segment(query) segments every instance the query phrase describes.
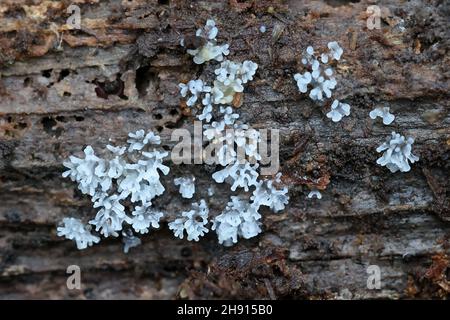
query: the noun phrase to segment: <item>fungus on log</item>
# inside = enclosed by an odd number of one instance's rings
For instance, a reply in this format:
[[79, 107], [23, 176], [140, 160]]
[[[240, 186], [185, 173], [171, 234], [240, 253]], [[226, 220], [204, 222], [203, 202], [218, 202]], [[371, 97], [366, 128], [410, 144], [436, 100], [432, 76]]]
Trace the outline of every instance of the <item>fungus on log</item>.
[[[449, 4], [443, 1], [377, 2], [382, 9], [379, 28], [368, 28], [370, 1], [200, 1], [192, 8], [188, 1], [147, 1], [77, 0], [81, 15], [81, 30], [67, 25], [67, 2], [18, 0], [0, 2], [0, 298], [322, 298], [412, 298], [448, 297], [450, 177], [449, 32], [448, 21]], [[163, 208], [169, 215], [158, 222], [165, 227], [141, 236], [142, 244], [124, 253], [122, 242], [110, 238], [81, 252], [69, 241], [57, 236], [57, 223], [66, 216], [86, 221], [97, 211], [70, 180], [62, 178], [63, 161], [73, 154], [80, 154], [89, 144], [102, 159], [106, 156], [105, 145], [125, 145], [129, 133], [145, 127], [161, 136], [161, 148], [168, 151], [176, 144], [169, 139], [174, 129], [191, 129], [195, 115], [180, 97], [178, 84], [211, 73], [208, 63], [197, 65], [186, 51], [204, 44], [202, 39], [190, 37], [211, 18], [219, 30], [217, 43], [231, 45], [221, 51], [228, 60], [257, 62], [258, 70], [245, 89], [245, 94], [235, 93], [231, 104], [238, 109], [239, 119], [255, 127], [280, 129], [280, 168], [282, 183], [289, 185], [289, 203], [280, 214], [262, 207], [262, 234], [229, 247], [220, 246], [215, 235], [207, 232], [199, 242], [175, 239], [166, 225], [201, 195], [211, 190], [211, 174], [218, 169], [194, 165], [170, 167], [176, 176], [194, 175], [196, 187], [195, 199], [182, 199], [172, 177], [160, 177], [166, 189], [165, 196], [154, 200], [155, 209]], [[303, 67], [301, 57], [309, 44], [322, 53], [328, 50], [328, 43], [335, 40], [344, 51], [332, 74], [340, 80], [332, 98], [350, 104], [352, 113], [336, 123], [326, 117], [332, 105], [320, 105], [299, 91], [293, 76]], [[375, 162], [381, 156], [375, 150], [394, 131], [415, 139], [414, 155], [421, 157], [408, 172], [393, 172]], [[83, 271], [82, 290], [66, 290], [66, 268], [75, 264]], [[395, 121], [387, 125], [369, 118], [369, 112], [384, 105], [395, 115]], [[367, 288], [368, 267], [375, 265], [381, 269], [381, 289]], [[210, 197], [209, 210], [224, 208], [233, 191]], [[321, 200], [306, 198], [312, 190], [322, 194]], [[184, 35], [184, 47], [179, 44]]]

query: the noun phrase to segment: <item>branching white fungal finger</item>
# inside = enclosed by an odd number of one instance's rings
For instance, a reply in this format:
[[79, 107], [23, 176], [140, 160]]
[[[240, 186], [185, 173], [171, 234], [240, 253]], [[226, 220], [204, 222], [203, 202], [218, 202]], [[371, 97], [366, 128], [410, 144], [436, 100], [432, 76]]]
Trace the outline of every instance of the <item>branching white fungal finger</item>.
[[390, 108], [388, 107], [377, 107], [369, 113], [370, 118], [375, 120], [377, 117], [381, 117], [383, 119], [383, 123], [384, 125], [388, 125], [392, 123], [395, 119], [395, 116], [391, 113], [389, 111]]
[[419, 157], [412, 154], [412, 145], [414, 142], [414, 138], [408, 137], [406, 140], [404, 136], [397, 133], [391, 132], [391, 137], [386, 140], [386, 142], [379, 146], [376, 150], [378, 152], [383, 152], [384, 150], [383, 156], [377, 159], [377, 164], [387, 167], [393, 173], [398, 171], [405, 172], [410, 171], [410, 167], [409, 162], [413, 163], [419, 160]]

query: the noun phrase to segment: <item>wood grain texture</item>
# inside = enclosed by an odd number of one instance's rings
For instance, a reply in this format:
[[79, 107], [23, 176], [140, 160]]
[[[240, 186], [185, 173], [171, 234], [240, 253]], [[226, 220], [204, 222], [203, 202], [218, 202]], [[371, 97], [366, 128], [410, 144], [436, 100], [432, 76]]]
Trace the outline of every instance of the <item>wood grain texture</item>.
[[[131, 298], [154, 299], [193, 298], [309, 298], [444, 298], [449, 294], [450, 146], [449, 61], [450, 36], [448, 21], [450, 6], [443, 1], [379, 1], [378, 5], [390, 9], [390, 14], [382, 18], [382, 30], [368, 30], [366, 25], [368, 1], [162, 1], [76, 0], [82, 12], [82, 30], [69, 30], [66, 25], [68, 1], [6, 1], [0, 7], [0, 298]], [[159, 132], [166, 150], [173, 146], [169, 136], [176, 127], [192, 130], [193, 116], [184, 115], [177, 84], [198, 77], [209, 79], [215, 63], [197, 66], [178, 43], [184, 35], [191, 35], [211, 16], [219, 27], [219, 41], [230, 43], [230, 59], [241, 61], [249, 58], [259, 64], [255, 80], [247, 85], [239, 112], [242, 119], [256, 128], [280, 128], [280, 161], [285, 183], [290, 185], [291, 204], [280, 215], [263, 210], [264, 232], [255, 239], [242, 241], [231, 249], [219, 246], [213, 232], [196, 244], [173, 238], [166, 225], [142, 238], [143, 244], [124, 255], [120, 239], [108, 239], [87, 250], [78, 252], [72, 242], [56, 237], [56, 225], [65, 215], [87, 219], [95, 214], [88, 199], [80, 194], [73, 183], [61, 177], [63, 160], [90, 144], [100, 154], [106, 143], [124, 143], [128, 132], [143, 128]], [[344, 48], [343, 58], [336, 68], [338, 83], [334, 96], [352, 105], [352, 114], [336, 124], [324, 116], [329, 106], [320, 107], [298, 92], [292, 75], [301, 70], [301, 54], [308, 44], [321, 49], [334, 39]], [[416, 138], [412, 151], [421, 158], [410, 172], [391, 174], [387, 169], [376, 165], [376, 149], [393, 130]], [[164, 182], [168, 190], [155, 204], [168, 212], [170, 219], [190, 205], [179, 197], [171, 179], [183, 173], [194, 172], [198, 179], [196, 198], [207, 197], [206, 190], [211, 183], [211, 169], [200, 166], [175, 166]], [[376, 106], [389, 106], [397, 118], [390, 127], [370, 119], [367, 114]], [[75, 263], [82, 269], [82, 290], [67, 291], [65, 269]], [[382, 290], [367, 290], [367, 265], [380, 265]], [[213, 215], [220, 213], [230, 192], [218, 185], [219, 196], [208, 199]], [[324, 188], [322, 200], [307, 200], [310, 187]], [[262, 24], [268, 29], [264, 34], [258, 30]], [[275, 37], [271, 30], [282, 30]]]

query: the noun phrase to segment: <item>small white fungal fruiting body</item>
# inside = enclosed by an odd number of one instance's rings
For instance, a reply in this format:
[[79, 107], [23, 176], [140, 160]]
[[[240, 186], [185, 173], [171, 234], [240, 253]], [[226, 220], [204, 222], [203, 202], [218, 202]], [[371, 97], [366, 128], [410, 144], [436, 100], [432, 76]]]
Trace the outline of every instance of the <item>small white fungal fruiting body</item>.
[[375, 120], [377, 117], [381, 117], [383, 119], [383, 123], [384, 125], [388, 125], [392, 123], [394, 121], [395, 117], [392, 113], [389, 112], [390, 108], [388, 107], [377, 107], [369, 113], [370, 118]]
[[95, 219], [91, 220], [89, 223], [95, 226], [95, 231], [100, 232], [104, 237], [108, 237], [111, 235], [115, 237], [119, 236], [116, 232], [122, 230], [122, 226], [124, 222], [130, 223], [131, 219], [126, 215], [125, 211], [125, 207], [120, 203], [121, 197], [116, 194], [109, 196], [106, 194], [102, 194], [97, 198], [93, 198], [93, 200], [96, 199], [93, 206], [95, 208], [102, 207], [97, 213]]
[[159, 221], [164, 215], [162, 212], [156, 211], [149, 206], [142, 205], [144, 206], [136, 206], [132, 214], [134, 218], [131, 220], [131, 224], [134, 229], [137, 233], [144, 234], [148, 233], [150, 226], [154, 228], [159, 228]]
[[62, 221], [62, 226], [57, 228], [57, 236], [63, 236], [67, 239], [74, 240], [79, 250], [86, 249], [87, 247], [99, 242], [100, 238], [91, 234], [89, 226], [84, 225], [79, 219], [73, 218], [64, 218]]
[[187, 51], [190, 55], [194, 56], [193, 61], [197, 64], [201, 64], [210, 60], [223, 61], [223, 57], [229, 54], [229, 44], [221, 45], [217, 45], [216, 37], [218, 33], [218, 30], [213, 20], [207, 20], [206, 24], [204, 27], [197, 30], [196, 35], [198, 37], [202, 37], [206, 42], [202, 47], [194, 49], [188, 49]]
[[334, 90], [337, 84], [337, 82], [333, 76], [334, 70], [329, 66], [327, 64], [333, 60], [340, 60], [343, 50], [338, 44], [337, 42], [331, 42], [327, 44], [330, 51], [328, 54], [322, 53], [319, 57], [315, 55], [314, 48], [311, 46], [307, 47], [305, 56], [302, 60], [302, 63], [311, 69], [302, 74], [298, 73], [294, 75], [294, 78], [297, 83], [297, 86], [300, 92], [307, 93], [309, 84], [313, 87], [310, 92], [309, 97], [314, 101], [322, 101], [326, 98], [331, 98], [332, 94], [332, 90]]
[[234, 95], [238, 92], [243, 92], [244, 88], [243, 85], [252, 80], [255, 73], [258, 67], [256, 63], [247, 60], [242, 63], [227, 60], [222, 62], [220, 68], [215, 69], [216, 79], [213, 83], [214, 85], [211, 92], [213, 97], [214, 104], [229, 104], [234, 100]]
[[330, 118], [333, 122], [338, 122], [345, 116], [349, 116], [350, 114], [350, 105], [345, 103], [343, 103], [338, 100], [334, 100], [334, 101], [331, 106], [331, 111], [327, 113], [326, 117]]
[[188, 199], [192, 198], [195, 192], [195, 177], [191, 176], [192, 177], [183, 177], [175, 178], [174, 180], [174, 184], [179, 187], [179, 191], [183, 198], [188, 198]]
[[411, 153], [412, 147], [413, 142], [414, 144], [414, 139], [410, 137], [406, 138], [398, 133], [392, 132], [391, 137], [387, 138], [386, 142], [384, 143], [375, 150], [378, 152], [383, 152], [384, 150], [383, 156], [377, 159], [377, 164], [387, 167], [393, 173], [398, 171], [405, 172], [410, 171], [410, 166], [408, 162], [409, 161], [413, 163], [419, 160], [419, 157], [415, 156]]
[[[256, 63], [247, 60], [242, 63], [227, 60], [222, 63], [220, 67], [215, 70], [216, 78], [213, 82], [213, 87], [207, 85], [201, 80], [191, 80], [186, 84], [180, 82], [179, 86], [182, 97], [188, 97], [188, 92], [190, 95], [186, 102], [187, 106], [192, 107], [198, 104], [199, 100], [204, 107], [200, 115], [197, 116], [200, 121], [204, 120], [208, 123], [211, 121], [213, 110], [212, 104], [219, 104], [226, 105], [232, 102], [236, 94], [244, 91], [243, 85], [252, 80], [258, 67]], [[199, 97], [204, 94], [202, 98]]]
[[272, 181], [267, 179], [258, 182], [251, 198], [251, 199], [257, 207], [262, 206], [268, 206], [272, 211], [277, 212], [284, 209], [289, 200], [288, 192], [288, 188], [284, 187], [281, 189], [277, 189], [273, 183], [281, 184], [281, 173], [278, 173]]
[[205, 233], [208, 233], [208, 229], [204, 226], [208, 223], [208, 217], [209, 209], [206, 204], [205, 200], [201, 199], [199, 204], [197, 203], [192, 203], [192, 210], [184, 212], [182, 212], [181, 217], [168, 224], [170, 230], [173, 230], [175, 237], [183, 239], [184, 235], [184, 231], [186, 231], [188, 241], [199, 241], [199, 237], [204, 236]]
[[122, 231], [122, 241], [124, 246], [123, 249], [124, 253], [128, 253], [130, 249], [131, 248], [139, 246], [142, 242], [138, 237], [134, 236], [133, 232], [129, 229], [125, 231]]
[[228, 246], [238, 242], [238, 236], [247, 239], [249, 239], [255, 236], [261, 232], [260, 223], [259, 221], [261, 217], [257, 210], [257, 207], [251, 203], [237, 196], [232, 196], [223, 212], [214, 219], [212, 230], [215, 230], [218, 236], [219, 243]]
[[245, 191], [248, 191], [250, 186], [254, 186], [257, 184], [258, 172], [255, 170], [258, 168], [259, 164], [252, 165], [247, 162], [242, 164], [238, 161], [233, 162], [235, 163], [230, 164], [222, 170], [215, 172], [212, 176], [214, 180], [218, 183], [222, 183], [226, 180], [230, 181], [232, 191], [236, 191], [237, 187], [244, 188]]
[[[128, 151], [131, 152], [135, 150], [142, 150], [147, 144], [151, 144], [160, 145], [161, 141], [160, 137], [152, 132], [145, 133], [145, 131], [141, 129], [133, 133], [128, 134], [129, 138], [126, 142], [130, 144], [129, 145]], [[123, 155], [124, 151], [120, 148], [113, 147], [108, 145], [107, 147], [112, 153], [118, 153], [113, 150], [120, 150], [118, 155]]]
[[203, 121], [204, 121], [207, 123], [209, 123], [211, 120], [213, 116], [212, 112], [213, 110], [213, 108], [211, 104], [206, 104], [201, 113], [197, 116], [198, 120]]
[[96, 167], [104, 161], [96, 156], [92, 147], [88, 145], [84, 150], [85, 159], [78, 158], [74, 156], [69, 156], [69, 161], [65, 161], [63, 164], [69, 169], [62, 174], [63, 177], [70, 177], [71, 180], [78, 182], [78, 187], [80, 191], [84, 194], [88, 194], [93, 197], [100, 185], [103, 190], [108, 189], [109, 183], [108, 177], [100, 177], [94, 174]]
[[204, 85], [203, 81], [201, 80], [191, 80], [186, 84], [181, 83], [179, 84], [180, 90], [180, 92], [183, 97], [187, 97], [188, 91], [191, 95], [187, 101], [186, 100], [186, 105], [190, 107], [194, 106], [197, 101], [200, 94], [203, 93], [207, 93], [211, 92], [211, 87]]

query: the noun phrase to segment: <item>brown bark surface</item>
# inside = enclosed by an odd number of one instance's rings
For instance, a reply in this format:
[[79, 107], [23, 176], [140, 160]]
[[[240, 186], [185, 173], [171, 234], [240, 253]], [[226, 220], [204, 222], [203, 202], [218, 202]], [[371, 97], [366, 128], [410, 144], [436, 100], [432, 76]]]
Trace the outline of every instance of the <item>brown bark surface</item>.
[[[82, 30], [69, 30], [65, 24], [70, 1], [10, 0], [0, 2], [0, 298], [267, 298], [441, 298], [449, 295], [449, 180], [450, 176], [449, 25], [450, 6], [443, 1], [382, 1], [377, 4], [391, 12], [382, 18], [381, 30], [368, 30], [366, 25], [368, 1], [212, 1], [74, 0], [81, 7]], [[65, 215], [87, 219], [95, 214], [88, 198], [77, 192], [75, 184], [61, 177], [63, 160], [90, 144], [99, 154], [108, 142], [124, 143], [128, 132], [143, 128], [159, 132], [166, 148], [171, 148], [170, 135], [173, 128], [191, 128], [194, 117], [184, 114], [177, 84], [210, 73], [215, 64], [195, 65], [179, 44], [181, 37], [192, 34], [210, 18], [214, 18], [219, 28], [219, 41], [230, 43], [230, 60], [254, 60], [259, 66], [255, 79], [247, 86], [239, 112], [243, 120], [256, 128], [276, 128], [281, 130], [280, 162], [285, 181], [290, 187], [290, 204], [280, 215], [263, 210], [264, 232], [253, 240], [242, 240], [231, 249], [220, 246], [213, 231], [197, 243], [175, 239], [166, 224], [142, 238], [143, 244], [124, 255], [120, 239], [108, 239], [84, 251], [78, 251], [73, 243], [56, 236], [56, 225]], [[334, 124], [325, 115], [329, 106], [320, 107], [298, 92], [292, 75], [301, 70], [301, 54], [308, 45], [324, 49], [329, 41], [338, 41], [344, 49], [344, 56], [336, 68], [338, 83], [334, 96], [351, 104], [351, 115]], [[421, 157], [409, 173], [392, 173], [376, 164], [376, 149], [393, 130], [416, 139], [412, 152]], [[173, 217], [191, 203], [181, 200], [171, 180], [185, 171], [197, 175], [197, 198], [205, 196], [212, 172], [203, 166], [171, 166], [171, 173], [164, 181], [167, 191], [156, 203]], [[82, 269], [82, 291], [66, 289], [66, 268], [74, 263]], [[375, 106], [389, 106], [397, 119], [389, 127], [367, 116]], [[366, 285], [368, 265], [381, 267], [381, 290], [369, 290]], [[228, 193], [208, 200], [215, 215], [224, 207]], [[323, 189], [321, 201], [305, 199], [312, 187]], [[268, 29], [264, 34], [258, 30], [262, 24]]]

